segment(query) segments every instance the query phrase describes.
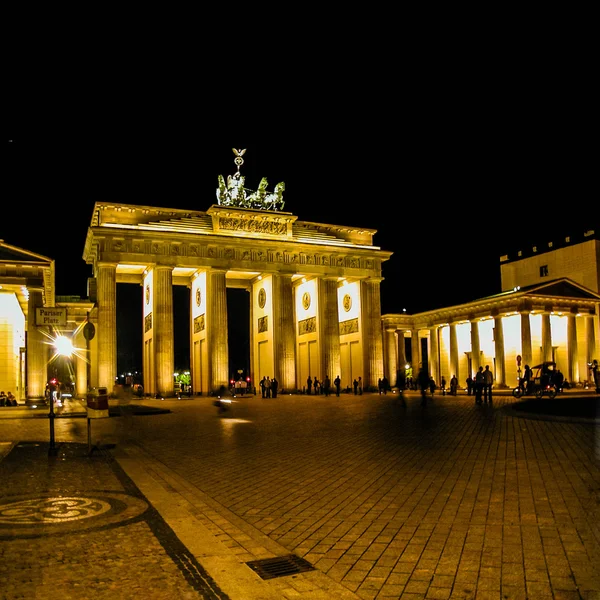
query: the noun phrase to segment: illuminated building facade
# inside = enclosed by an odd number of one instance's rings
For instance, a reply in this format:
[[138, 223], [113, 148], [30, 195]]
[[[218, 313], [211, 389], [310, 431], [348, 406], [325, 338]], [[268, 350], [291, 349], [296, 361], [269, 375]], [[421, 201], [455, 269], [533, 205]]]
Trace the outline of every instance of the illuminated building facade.
[[406, 368], [408, 353], [415, 376], [423, 362], [438, 385], [443, 375], [447, 382], [456, 374], [460, 386], [464, 387], [466, 378], [476, 372], [479, 366], [490, 365], [497, 387], [515, 387], [525, 363], [531, 366], [553, 360], [569, 382], [579, 383], [590, 380], [589, 363], [598, 356], [600, 349], [599, 309], [600, 305], [600, 244], [597, 232], [591, 230], [576, 238], [568, 238], [516, 253], [514, 257], [504, 256], [500, 258], [502, 293], [465, 304], [412, 315], [390, 314], [382, 315], [386, 376], [395, 383], [398, 371]]
[[52, 375], [54, 362], [57, 358], [53, 343], [59, 335], [69, 336], [76, 349], [72, 356], [75, 393], [83, 397], [88, 388], [87, 343], [83, 335], [87, 315], [93, 307], [92, 303], [75, 298], [60, 298], [55, 296], [55, 264], [53, 259], [10, 245], [0, 239], [0, 389], [13, 392], [18, 401], [30, 404], [43, 403], [46, 383]]
[[183, 285], [190, 290], [190, 366], [193, 393], [212, 393], [230, 385], [226, 288], [242, 288], [250, 294], [250, 364], [252, 380], [256, 382], [264, 376], [276, 377], [282, 390], [301, 390], [309, 375], [333, 380], [339, 374], [345, 387], [350, 387], [354, 378], [362, 377], [365, 386], [375, 385], [383, 375], [383, 342], [381, 326], [380, 291], [383, 264], [392, 254], [373, 245], [374, 230], [300, 221], [292, 213], [220, 203], [212, 206], [205, 212], [96, 202], [83, 256], [93, 269], [97, 301], [90, 317], [97, 329], [97, 360], [92, 359], [91, 384], [112, 388], [117, 372], [116, 283], [125, 283], [143, 286], [143, 383], [146, 394], [171, 395], [174, 386], [173, 285]]

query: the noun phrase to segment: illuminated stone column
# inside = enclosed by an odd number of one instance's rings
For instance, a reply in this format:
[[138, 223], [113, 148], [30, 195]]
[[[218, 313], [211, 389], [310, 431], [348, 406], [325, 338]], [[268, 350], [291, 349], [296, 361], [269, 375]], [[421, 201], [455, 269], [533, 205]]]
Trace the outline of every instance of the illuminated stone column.
[[172, 267], [168, 266], [156, 266], [153, 270], [153, 323], [155, 346], [155, 362], [157, 393], [163, 397], [172, 396], [174, 392], [174, 331], [173, 298]]
[[222, 386], [229, 387], [228, 330], [227, 299], [226, 290], [226, 271], [210, 269], [207, 273], [207, 332], [209, 341], [208, 352], [210, 359], [210, 372], [211, 391], [218, 392]]
[[401, 371], [404, 375], [405, 371], [406, 360], [405, 345], [405, 339], [404, 330], [400, 329], [396, 330], [397, 338], [397, 370]]
[[43, 308], [43, 298], [41, 290], [36, 290], [32, 288], [28, 288], [29, 297], [28, 302], [27, 333], [27, 393], [26, 404], [28, 405], [44, 403], [45, 398], [44, 394], [47, 377], [47, 344], [44, 343], [45, 337], [40, 331], [36, 324], [36, 308]]
[[546, 362], [552, 360], [552, 347], [551, 324], [550, 316], [549, 312], [544, 312], [542, 315], [542, 361]]
[[477, 373], [481, 364], [480, 337], [479, 332], [478, 321], [474, 320], [470, 320], [471, 328], [471, 342], [472, 364], [473, 373]]
[[[580, 380], [578, 356], [577, 331], [577, 322], [576, 315], [570, 314], [567, 318], [567, 346], [568, 358], [567, 371], [568, 373], [567, 378], [569, 382], [576, 383]], [[556, 366], [560, 369], [560, 365]]]
[[[440, 373], [439, 363], [438, 336], [438, 328], [434, 326], [429, 329], [430, 344], [429, 347], [430, 373], [437, 385], [441, 385], [441, 376], [444, 373]], [[448, 384], [449, 378], [446, 378]]]
[[377, 386], [378, 380], [384, 376], [383, 351], [383, 334], [381, 324], [381, 308], [380, 287], [381, 279], [373, 278], [360, 282], [362, 339], [363, 348], [364, 386]]
[[421, 365], [421, 350], [418, 332], [416, 328], [411, 331], [411, 348], [413, 377], [415, 380], [420, 370], [421, 366], [428, 368], [428, 365]]
[[503, 325], [503, 320], [501, 315], [496, 314], [494, 317], [494, 333], [495, 355], [495, 371], [494, 378], [496, 387], [503, 388], [507, 387], [506, 379], [505, 358], [505, 351]]
[[117, 346], [116, 323], [116, 264], [103, 263], [96, 266], [98, 319], [98, 329], [97, 333], [98, 341], [98, 386], [107, 388], [109, 395], [113, 391], [117, 374]]
[[76, 348], [80, 349], [72, 358], [75, 363], [75, 395], [79, 398], [86, 398], [88, 386], [87, 373], [87, 359], [89, 360], [88, 353], [83, 351], [83, 349], [87, 348], [87, 341], [83, 334], [83, 327], [79, 327], [76, 331], [73, 341]]
[[[321, 352], [321, 367], [322, 377], [328, 374], [332, 382], [339, 374], [341, 377], [341, 362], [339, 336], [339, 318], [337, 296], [337, 278], [321, 278], [318, 286], [319, 300], [318, 304], [319, 312], [319, 332]], [[352, 384], [350, 382], [342, 382], [342, 387]]]
[[273, 290], [273, 313], [275, 357], [275, 375], [279, 383], [279, 389], [292, 390], [296, 388], [295, 349], [294, 306], [294, 299], [291, 275], [280, 275], [274, 274], [272, 278]]
[[599, 360], [596, 356], [596, 342], [594, 316], [592, 314], [585, 316], [586, 332], [586, 343], [587, 347], [586, 352], [586, 364], [591, 363], [593, 359]]
[[386, 328], [385, 332], [386, 350], [384, 354], [387, 358], [386, 364], [386, 368], [388, 381], [391, 387], [395, 387], [396, 385], [398, 363], [397, 360], [397, 353], [396, 332], [395, 328]]
[[527, 311], [521, 311], [521, 344], [522, 364], [532, 366], [532, 361], [533, 357], [532, 352], [532, 339], [531, 334], [530, 313]]
[[450, 377], [455, 374], [460, 384], [462, 379], [458, 371], [459, 367], [458, 351], [457, 332], [455, 323], [450, 323], [449, 328], [450, 326], [450, 338], [449, 342], [450, 346], [450, 368], [451, 370]]

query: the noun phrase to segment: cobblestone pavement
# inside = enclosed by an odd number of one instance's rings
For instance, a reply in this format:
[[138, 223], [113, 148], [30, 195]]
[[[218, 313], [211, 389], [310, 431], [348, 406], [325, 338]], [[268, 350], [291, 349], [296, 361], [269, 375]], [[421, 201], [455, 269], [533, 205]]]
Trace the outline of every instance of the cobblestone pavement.
[[[492, 405], [475, 405], [472, 396], [436, 396], [421, 408], [419, 394], [406, 393], [404, 401], [398, 395], [284, 396], [276, 399], [238, 398], [220, 415], [209, 398], [144, 400], [143, 405], [172, 411], [166, 414], [128, 414], [90, 422], [94, 450], [89, 453], [87, 420], [77, 415], [76, 401], [54, 422], [57, 456], [48, 456], [49, 419], [0, 415], [0, 563], [0, 599], [173, 598], [290, 599], [420, 599], [429, 598], [518, 599], [600, 599], [600, 418], [579, 420], [533, 415], [512, 410], [513, 397], [496, 395]], [[566, 402], [575, 397], [566, 394], [555, 401]]]

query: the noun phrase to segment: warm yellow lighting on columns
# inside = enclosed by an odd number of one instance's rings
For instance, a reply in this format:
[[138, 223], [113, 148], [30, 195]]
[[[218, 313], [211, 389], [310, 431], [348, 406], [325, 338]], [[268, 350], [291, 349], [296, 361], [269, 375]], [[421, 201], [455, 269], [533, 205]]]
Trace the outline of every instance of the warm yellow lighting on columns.
[[107, 388], [108, 392], [112, 394], [117, 374], [117, 346], [116, 323], [116, 264], [105, 264], [97, 264], [97, 286], [98, 326], [97, 330], [98, 340], [98, 386]]
[[542, 360], [545, 362], [552, 360], [552, 343], [551, 326], [550, 313], [545, 311], [542, 315]]
[[481, 364], [480, 342], [479, 327], [479, 323], [475, 320], [470, 320], [471, 330], [471, 345], [472, 367], [473, 373], [477, 373]]
[[506, 382], [505, 354], [504, 339], [503, 320], [501, 315], [497, 315], [493, 317], [495, 322], [494, 331], [495, 356], [496, 356], [494, 377], [496, 386], [501, 388], [503, 387], [507, 387]]
[[530, 313], [526, 311], [521, 311], [521, 326], [522, 364], [532, 366], [533, 359]]
[[174, 333], [172, 267], [168, 266], [156, 266], [154, 270], [153, 283], [153, 308], [154, 316], [153, 321], [155, 345], [155, 358], [158, 392], [163, 397], [172, 395], [174, 390], [173, 380], [174, 364]]
[[294, 303], [294, 299], [291, 275], [283, 275], [273, 274], [272, 280], [273, 314], [276, 374], [279, 381], [279, 389], [292, 390], [296, 388], [295, 354]]
[[568, 357], [568, 366], [567, 364], [568, 373], [567, 377], [569, 382], [576, 382], [580, 381], [579, 364], [577, 359], [578, 355], [577, 330], [577, 320], [576, 316], [571, 314], [567, 318], [567, 337], [568, 341], [567, 345]]
[[362, 344], [363, 342], [364, 369], [363, 386], [377, 386], [378, 380], [384, 376], [383, 369], [383, 341], [381, 323], [381, 305], [380, 288], [381, 278], [372, 278], [360, 283], [361, 322], [363, 327]]
[[226, 271], [212, 269], [207, 271], [207, 315], [206, 324], [209, 343], [211, 391], [217, 391], [224, 385], [226, 389], [229, 385], [227, 303], [226, 290]]
[[39, 404], [44, 402], [44, 394], [47, 377], [47, 365], [46, 354], [47, 346], [43, 341], [44, 337], [36, 325], [36, 308], [43, 306], [42, 291], [29, 289], [28, 310], [27, 343], [27, 404]]

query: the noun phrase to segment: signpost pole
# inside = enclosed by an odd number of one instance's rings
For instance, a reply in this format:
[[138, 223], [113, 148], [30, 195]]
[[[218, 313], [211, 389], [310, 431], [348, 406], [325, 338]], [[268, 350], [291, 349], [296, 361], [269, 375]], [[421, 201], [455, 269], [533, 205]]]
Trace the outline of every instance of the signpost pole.
[[56, 387], [54, 384], [50, 384], [49, 388], [50, 396], [50, 408], [49, 415], [50, 437], [48, 455], [51, 456], [57, 456], [57, 450], [55, 444], [55, 435], [54, 422], [55, 418], [54, 405], [54, 394]]

